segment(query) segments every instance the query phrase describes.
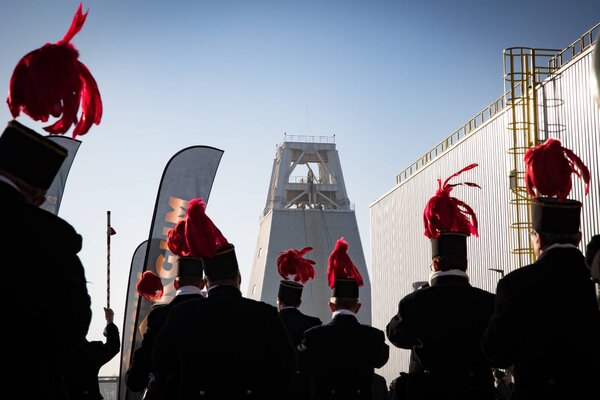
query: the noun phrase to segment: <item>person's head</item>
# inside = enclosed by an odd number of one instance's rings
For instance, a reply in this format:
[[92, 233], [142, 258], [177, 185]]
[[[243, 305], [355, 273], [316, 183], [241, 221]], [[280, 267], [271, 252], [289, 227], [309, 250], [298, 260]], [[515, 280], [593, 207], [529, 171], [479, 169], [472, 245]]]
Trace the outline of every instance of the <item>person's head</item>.
[[203, 275], [203, 260], [192, 257], [179, 257], [177, 261], [177, 275], [174, 282], [174, 285], [176, 289], [186, 286], [193, 286], [203, 290], [206, 284], [206, 280]]
[[457, 269], [463, 271], [467, 271], [467, 246], [466, 241], [467, 235], [453, 232], [443, 232], [436, 238], [430, 238], [432, 249], [432, 271], [447, 271], [453, 269]]
[[577, 247], [581, 241], [580, 222], [580, 215], [582, 203], [574, 200], [561, 200], [553, 198], [538, 198], [533, 200], [532, 209], [532, 228], [530, 234], [534, 254], [538, 257], [545, 249], [554, 244], [571, 244]]
[[281, 280], [280, 282], [278, 294], [277, 299], [277, 306], [279, 310], [284, 308], [291, 307], [297, 308], [301, 306], [302, 300], [301, 300], [303, 289], [303, 285], [297, 282], [292, 281], [288, 280]]
[[360, 299], [357, 297], [334, 297], [336, 296], [330, 298], [330, 302], [329, 303], [331, 312], [342, 310], [347, 310], [357, 314], [361, 307]]
[[27, 202], [36, 206], [43, 204], [46, 192], [50, 186], [68, 154], [66, 149], [47, 138], [26, 127], [15, 120], [9, 122], [0, 139], [0, 173], [14, 183], [19, 189]]

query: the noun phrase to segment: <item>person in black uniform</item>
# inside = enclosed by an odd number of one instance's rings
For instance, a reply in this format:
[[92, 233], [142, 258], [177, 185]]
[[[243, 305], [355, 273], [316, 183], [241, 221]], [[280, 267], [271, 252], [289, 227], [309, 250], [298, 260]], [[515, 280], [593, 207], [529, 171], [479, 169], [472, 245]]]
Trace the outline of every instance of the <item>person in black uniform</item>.
[[[193, 244], [188, 241], [190, 254], [203, 260], [209, 295], [205, 300], [192, 300], [172, 307], [165, 324], [155, 341], [153, 356], [155, 367], [159, 374], [178, 376], [178, 399], [279, 399], [288, 388], [296, 371], [296, 356], [288, 334], [274, 306], [242, 297], [240, 290], [241, 278], [233, 245], [229, 243], [205, 213], [205, 205], [202, 199], [193, 199], [187, 213], [197, 215], [202, 222], [197, 227], [197, 239]], [[168, 394], [173, 398], [173, 391]]]
[[[127, 371], [126, 383], [128, 388], [134, 392], [144, 392], [144, 399], [150, 400], [163, 398], [169, 384], [167, 380], [157, 374], [152, 362], [152, 351], [155, 338], [165, 322], [170, 308], [175, 305], [191, 300], [204, 298], [202, 291], [207, 283], [203, 275], [203, 269], [202, 260], [192, 257], [179, 256], [176, 262], [177, 273], [174, 283], [176, 290], [175, 297], [168, 303], [155, 305], [147, 316], [146, 326], [141, 345], [134, 353], [131, 365]], [[143, 284], [145, 279], [160, 279], [154, 274], [145, 274], [137, 285], [139, 294], [145, 298], [152, 300], [157, 286]], [[150, 291], [143, 291], [144, 287], [149, 287]]]
[[358, 322], [356, 315], [361, 306], [359, 298], [359, 286], [362, 286], [362, 278], [347, 253], [348, 243], [341, 237], [329, 257], [327, 273], [329, 284], [333, 291], [329, 306], [333, 314], [332, 322], [306, 330], [302, 342], [298, 349], [300, 369], [310, 377], [313, 389], [312, 398], [316, 400], [333, 399], [351, 400], [356, 399], [373, 400], [373, 383], [374, 369], [385, 365], [389, 357], [389, 348], [385, 342], [384, 333], [380, 330]]
[[[3, 356], [7, 367], [2, 377], [13, 387], [23, 391], [22, 398], [62, 399], [67, 397], [65, 377], [68, 362], [77, 346], [86, 338], [92, 314], [83, 265], [78, 257], [82, 244], [82, 238], [70, 224], [57, 216], [39, 208], [44, 203], [46, 194], [67, 156], [68, 150], [14, 120], [9, 122], [0, 139], [0, 197], [2, 206], [0, 212], [0, 244], [5, 298], [12, 303], [5, 308], [5, 320], [11, 329], [5, 329], [3, 339], [13, 350]], [[91, 124], [100, 122], [102, 105], [96, 84], [90, 72], [78, 59], [78, 52], [69, 41], [82, 27], [85, 19], [80, 7], [64, 39], [27, 53], [17, 64], [10, 80], [7, 103], [13, 117], [17, 118], [22, 112], [35, 120], [44, 122], [53, 117], [63, 117], [44, 129], [55, 134], [63, 134], [75, 123], [74, 135], [86, 133]], [[77, 119], [80, 104], [86, 117]]]
[[99, 369], [120, 352], [120, 340], [118, 327], [114, 323], [114, 311], [109, 308], [104, 308], [105, 316], [107, 323], [103, 333], [106, 338], [106, 342], [85, 340], [77, 350], [74, 358], [69, 365], [70, 370], [67, 379], [70, 400], [102, 400], [103, 397], [100, 392], [98, 377]]
[[589, 185], [589, 172], [581, 160], [570, 150], [563, 147], [560, 141], [551, 138], [530, 150], [525, 155], [527, 187], [533, 197], [531, 241], [536, 261], [532, 264], [516, 269], [502, 278], [497, 284], [495, 310], [483, 337], [483, 350], [495, 368], [513, 367], [514, 385], [512, 399], [598, 399], [597, 381], [600, 374], [600, 315], [589, 270], [586, 266], [583, 254], [578, 248], [581, 239], [580, 224], [581, 202], [567, 198], [572, 187], [571, 174], [576, 173]]
[[[462, 201], [450, 196], [450, 192], [457, 184], [448, 184], [450, 179], [477, 166], [477, 164], [471, 164], [446, 180], [428, 202], [424, 210], [425, 235], [430, 239], [432, 247], [432, 260], [429, 284], [405, 296], [399, 303], [397, 315], [392, 318], [386, 328], [388, 338], [397, 348], [412, 349], [407, 382], [407, 399], [490, 400], [494, 398], [494, 380], [491, 366], [484, 356], [480, 346], [482, 334], [493, 311], [494, 294], [471, 286], [467, 272], [467, 237], [472, 234], [478, 235], [475, 212]], [[478, 186], [467, 182], [468, 186]]]
[[[295, 349], [299, 346], [302, 340], [304, 332], [311, 327], [322, 325], [322, 321], [318, 318], [306, 315], [301, 312], [299, 308], [302, 303], [302, 298], [303, 286], [309, 279], [313, 279], [315, 275], [314, 266], [314, 261], [303, 258], [304, 254], [312, 250], [312, 247], [307, 247], [301, 250], [290, 249], [281, 253], [277, 260], [278, 273], [284, 278], [280, 282], [277, 300], [277, 307], [282, 320], [292, 340]], [[310, 399], [310, 380], [298, 370], [287, 398], [292, 399]], [[289, 275], [294, 275], [294, 281], [287, 279]]]
[[598, 285], [600, 285], [600, 235], [594, 235], [591, 239], [586, 246], [586, 250], [585, 259], [587, 265], [590, 270], [591, 277], [592, 281], [596, 284], [596, 293], [599, 306], [600, 306], [600, 291]]
[[[0, 218], [3, 228], [0, 233], [0, 248], [3, 255], [2, 265], [6, 282], [21, 282], [21, 285], [6, 285], [6, 298], [16, 300], [8, 309], [7, 319], [14, 328], [6, 331], [5, 341], [17, 350], [6, 354], [4, 359], [9, 366], [6, 379], [17, 387], [26, 388], [28, 398], [66, 399], [65, 373], [68, 363], [77, 347], [86, 337], [91, 319], [91, 301], [88, 294], [84, 269], [77, 254], [81, 249], [82, 239], [69, 223], [39, 207], [45, 200], [45, 194], [67, 155], [65, 149], [16, 121], [11, 121], [0, 138], [0, 196], [2, 203]], [[42, 328], [45, 334], [38, 334]]]

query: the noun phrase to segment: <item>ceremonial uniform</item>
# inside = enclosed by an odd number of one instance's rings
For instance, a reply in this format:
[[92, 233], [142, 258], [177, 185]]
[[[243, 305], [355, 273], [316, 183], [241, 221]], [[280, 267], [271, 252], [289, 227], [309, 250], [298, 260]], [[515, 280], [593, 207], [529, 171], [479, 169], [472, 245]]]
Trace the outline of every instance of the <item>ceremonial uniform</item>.
[[433, 279], [430, 286], [422, 288], [404, 297], [399, 303], [398, 314], [391, 319], [386, 328], [388, 339], [397, 347], [412, 350], [408, 381], [409, 399], [468, 399], [479, 400], [493, 398], [493, 377], [489, 362], [485, 358], [480, 348], [481, 338], [494, 308], [494, 295], [488, 292], [471, 286], [466, 275], [446, 274]]
[[170, 251], [184, 253], [201, 260], [208, 283], [208, 297], [184, 302], [171, 308], [166, 322], [156, 338], [153, 350], [153, 361], [159, 376], [176, 377], [176, 388], [169, 385], [167, 398], [228, 400], [249, 399], [271, 400], [281, 398], [289, 386], [296, 370], [296, 359], [294, 349], [276, 308], [265, 303], [243, 298], [239, 289], [241, 279], [234, 248], [205, 213], [206, 205], [202, 199], [191, 199], [185, 217], [169, 233], [169, 247]]
[[280, 310], [280, 316], [291, 338], [294, 347], [297, 347], [301, 343], [304, 332], [310, 328], [317, 326], [322, 325], [322, 322], [319, 318], [310, 316], [304, 314], [298, 309], [294, 307], [288, 307]]
[[[449, 184], [450, 180], [464, 172], [475, 168], [478, 164], [471, 164], [443, 181], [439, 180], [439, 188], [426, 204], [424, 212], [425, 236], [430, 239], [432, 254], [431, 272], [428, 283], [405, 296], [399, 303], [397, 316], [392, 317], [386, 328], [388, 338], [395, 346], [411, 350], [409, 371], [406, 383], [406, 393], [400, 394], [411, 400], [492, 400], [494, 396], [494, 380], [491, 366], [481, 350], [481, 338], [494, 308], [494, 294], [471, 286], [467, 272], [468, 259], [467, 236], [478, 235], [476, 214], [470, 207], [459, 199], [450, 196], [451, 189], [463, 183]], [[479, 187], [476, 183], [466, 182], [466, 186]]]
[[167, 322], [157, 337], [154, 348], [154, 361], [159, 374], [179, 374], [178, 399], [214, 399], [219, 400], [250, 399], [279, 399], [293, 378], [296, 368], [296, 361], [293, 347], [275, 307], [242, 297], [238, 288], [230, 285], [220, 285], [210, 289], [206, 301], [195, 300], [183, 303], [171, 309]]
[[85, 341], [77, 350], [74, 358], [69, 365], [68, 383], [69, 395], [70, 400], [102, 400], [103, 398], [99, 389], [98, 375], [100, 368], [117, 355], [120, 349], [120, 339], [118, 327], [113, 323], [109, 323], [105, 328], [106, 342], [98, 341]]
[[385, 342], [385, 337], [382, 331], [369, 326], [360, 324], [354, 315], [348, 312], [338, 311], [330, 323], [312, 328], [305, 332], [303, 341], [299, 348], [299, 362], [301, 370], [307, 372], [311, 377], [313, 385], [313, 399], [317, 400], [332, 399], [341, 399], [346, 400], [357, 399], [373, 399], [372, 385], [374, 370], [385, 365], [389, 357], [389, 348]]
[[574, 245], [554, 245], [545, 250], [533, 264], [515, 270], [500, 280], [496, 290], [496, 310], [484, 335], [483, 349], [494, 366], [504, 368], [514, 365], [515, 386], [514, 393], [516, 399], [598, 399], [598, 378], [600, 374], [600, 355], [598, 350], [600, 338], [600, 317], [592, 282], [582, 254]]
[[[13, 350], [3, 358], [9, 367], [4, 377], [11, 385], [25, 391], [26, 398], [61, 399], [66, 395], [65, 374], [68, 361], [77, 347], [86, 337], [91, 319], [91, 302], [88, 294], [84, 269], [77, 255], [81, 249], [82, 238], [67, 222], [27, 201], [22, 191], [0, 171], [0, 196], [2, 203], [0, 218], [3, 227], [0, 231], [0, 248], [2, 253], [3, 276], [6, 283], [4, 290], [5, 297], [13, 303], [4, 309], [8, 312], [4, 321], [12, 327], [5, 330], [4, 340]], [[48, 188], [66, 155], [66, 150], [15, 121], [11, 121], [0, 139], [0, 168], [42, 189]]]
[[[144, 400], [159, 400], [164, 398], [169, 390], [175, 390], [177, 385], [176, 376], [161, 375], [157, 373], [152, 361], [152, 355], [155, 338], [165, 323], [170, 309], [178, 304], [193, 300], [204, 300], [202, 290], [205, 284], [203, 277], [203, 267], [202, 260], [191, 257], [179, 256], [175, 264], [177, 275], [174, 285], [177, 289], [175, 297], [167, 304], [156, 305], [149, 313], [146, 319], [146, 327], [140, 348], [135, 350], [132, 362], [127, 372], [126, 386], [132, 391], [137, 392], [144, 391]], [[146, 299], [154, 299], [158, 296], [162, 296], [163, 288], [159, 277], [146, 271], [136, 286], [138, 293]]]
[[501, 279], [497, 284], [495, 311], [485, 332], [482, 343], [484, 352], [495, 368], [512, 367], [515, 383], [511, 400], [597, 399], [600, 395], [597, 384], [600, 373], [600, 313], [596, 301], [594, 287], [583, 255], [577, 247], [581, 240], [580, 225], [582, 202], [567, 198], [573, 185], [571, 175], [575, 172], [586, 184], [586, 194], [589, 189], [590, 173], [582, 160], [558, 140], [551, 138], [525, 152], [527, 190], [533, 198], [531, 209], [532, 229], [530, 233], [533, 252], [537, 259], [533, 264], [517, 269]]

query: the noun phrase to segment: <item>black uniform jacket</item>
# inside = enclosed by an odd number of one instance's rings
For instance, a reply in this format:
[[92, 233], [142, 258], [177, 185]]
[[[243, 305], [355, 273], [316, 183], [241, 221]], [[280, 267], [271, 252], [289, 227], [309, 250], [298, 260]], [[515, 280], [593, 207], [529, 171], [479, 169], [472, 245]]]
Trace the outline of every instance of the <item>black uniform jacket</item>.
[[514, 393], [516, 399], [598, 399], [600, 395], [598, 385], [600, 374], [600, 356], [598, 348], [600, 341], [599, 312], [589, 272], [584, 263], [584, 257], [577, 248], [564, 246], [552, 247], [543, 252], [535, 263], [515, 270], [498, 281], [495, 312], [484, 335], [483, 348], [486, 355], [496, 367], [504, 368], [514, 365], [515, 384]]
[[169, 309], [173, 306], [190, 300], [199, 299], [203, 300], [205, 298], [200, 294], [181, 294], [174, 297], [169, 303], [156, 305], [148, 314], [146, 329], [144, 333], [140, 347], [135, 350], [131, 364], [127, 372], [126, 380], [126, 384], [130, 391], [141, 392], [148, 386], [149, 380], [149, 374], [155, 372], [152, 361], [152, 351], [155, 339], [158, 333], [165, 323], [168, 315]]
[[[298, 308], [291, 307], [280, 310], [280, 315], [287, 330], [290, 335], [293, 344], [296, 349], [301, 342], [305, 331], [312, 327], [322, 325], [322, 321], [318, 318], [303, 314]], [[301, 400], [310, 398], [310, 378], [298, 370], [294, 378], [293, 383], [287, 396], [288, 400]]]
[[12, 387], [27, 391], [22, 395], [29, 398], [62, 399], [66, 394], [65, 376], [67, 363], [71, 358], [75, 349], [86, 337], [91, 319], [91, 302], [88, 294], [84, 269], [77, 254], [81, 250], [82, 238], [67, 222], [43, 209], [26, 203], [22, 195], [7, 183], [0, 181], [0, 246], [3, 287], [3, 297], [11, 303], [5, 310], [5, 326], [3, 340], [13, 350], [3, 355], [3, 360], [8, 367], [2, 376]]
[[319, 318], [310, 316], [303, 314], [299, 309], [292, 307], [281, 309], [280, 314], [281, 318], [292, 340], [294, 347], [297, 347], [301, 342], [305, 331], [312, 327], [322, 325], [322, 322]]
[[100, 392], [98, 380], [98, 375], [100, 368], [120, 352], [120, 342], [119, 331], [116, 324], [112, 323], [107, 325], [105, 329], [106, 335], [106, 342], [98, 341], [86, 341], [82, 343], [77, 352], [73, 361], [69, 366], [70, 372], [67, 380], [70, 396], [70, 400], [101, 400], [103, 397]]
[[279, 399], [290, 384], [296, 369], [296, 356], [289, 337], [275, 306], [242, 297], [238, 288], [228, 285], [220, 285], [210, 289], [208, 299], [189, 301], [172, 307], [165, 325], [157, 337], [154, 346], [154, 364], [159, 374], [174, 374], [179, 377], [178, 394], [180, 399], [216, 399], [223, 400], [246, 399]]
[[494, 380], [490, 364], [485, 358], [480, 345], [482, 335], [493, 312], [494, 294], [471, 286], [465, 276], [444, 275], [433, 279], [430, 286], [422, 288], [405, 296], [399, 303], [397, 315], [392, 318], [386, 328], [388, 339], [397, 347], [412, 350], [408, 381], [408, 399], [470, 399], [477, 400], [494, 399]]
[[341, 399], [345, 400], [373, 398], [372, 385], [374, 369], [385, 365], [389, 357], [389, 348], [385, 342], [385, 336], [381, 330], [359, 323], [355, 316], [351, 315], [337, 314], [330, 323], [312, 328], [306, 331], [302, 343], [298, 348], [300, 368], [303, 373], [307, 373], [311, 378], [313, 385], [313, 399]]

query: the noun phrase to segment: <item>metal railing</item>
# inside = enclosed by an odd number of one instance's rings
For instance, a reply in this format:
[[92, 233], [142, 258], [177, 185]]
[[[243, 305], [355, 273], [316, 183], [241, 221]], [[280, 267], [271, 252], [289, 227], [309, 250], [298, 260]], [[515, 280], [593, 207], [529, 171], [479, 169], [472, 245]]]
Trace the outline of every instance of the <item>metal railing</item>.
[[426, 165], [431, 161], [451, 147], [464, 137], [468, 135], [494, 116], [505, 107], [504, 94], [483, 110], [430, 150], [423, 156], [396, 175], [396, 184], [400, 183]]
[[312, 143], [330, 143], [335, 144], [335, 134], [332, 136], [315, 136], [293, 135], [289, 135], [286, 133], [284, 133], [284, 142], [289, 142]]
[[[458, 129], [435, 146], [424, 155], [396, 175], [396, 184], [400, 183], [412, 175], [425, 166], [434, 159], [456, 144], [459, 140], [468, 135], [474, 130], [495, 115], [506, 106], [505, 101], [506, 93], [499, 98]], [[548, 70], [555, 70], [561, 67], [590, 47], [600, 34], [600, 23], [599, 23], [585, 33], [576, 41], [563, 50], [558, 52], [548, 63]]]

